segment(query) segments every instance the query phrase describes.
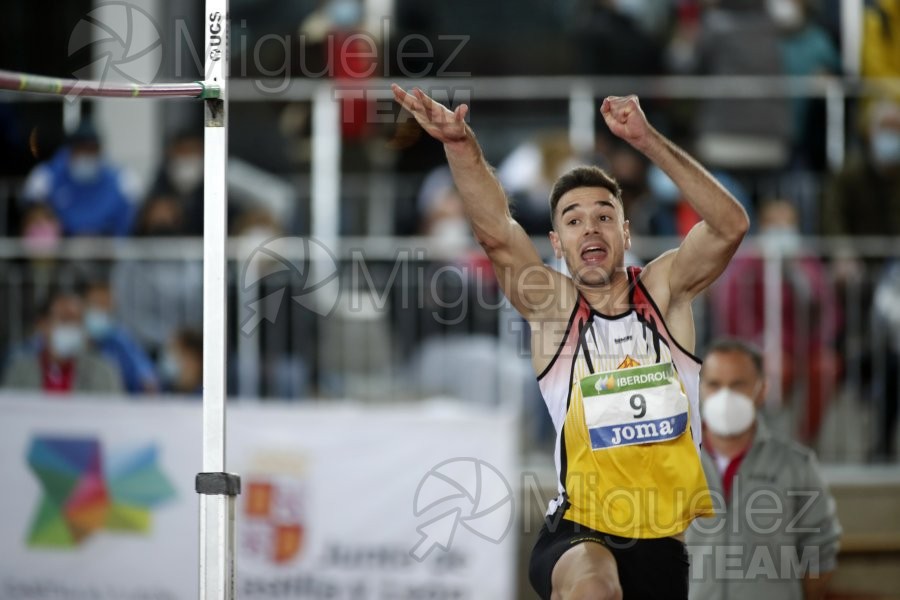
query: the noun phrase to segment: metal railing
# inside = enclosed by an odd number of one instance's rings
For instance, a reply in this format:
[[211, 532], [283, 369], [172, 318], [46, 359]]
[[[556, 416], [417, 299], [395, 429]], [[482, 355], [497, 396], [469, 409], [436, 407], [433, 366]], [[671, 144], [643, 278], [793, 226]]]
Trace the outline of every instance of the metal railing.
[[[543, 418], [530, 366], [527, 327], [505, 301], [476, 247], [449, 247], [429, 238], [365, 238], [340, 238], [327, 244], [295, 237], [272, 240], [234, 238], [228, 243], [229, 388], [237, 396], [282, 398], [345, 397], [384, 402], [444, 393], [481, 403], [511, 402], [539, 421]], [[727, 333], [758, 343], [765, 351], [772, 408], [789, 408], [789, 430], [810, 442], [827, 431], [831, 460], [866, 459], [885, 444], [884, 418], [895, 413], [896, 395], [898, 332], [874, 311], [872, 300], [887, 261], [900, 258], [893, 239], [807, 239], [795, 257], [783, 256], [748, 239], [728, 273], [694, 304], [698, 354], [715, 336]], [[22, 247], [16, 239], [0, 240], [0, 341], [7, 349], [27, 340], [38, 305], [51, 286], [72, 283], [85, 274], [107, 273], [116, 292], [119, 321], [154, 353], [178, 325], [201, 325], [201, 242], [194, 239], [139, 240], [73, 239], [39, 255]], [[678, 244], [678, 239], [636, 238], [636, 259], [645, 261]], [[837, 409], [860, 417], [850, 430], [838, 430], [839, 440], [829, 428]], [[854, 253], [853, 275], [846, 275], [848, 248]], [[547, 240], [534, 240], [546, 257], [552, 255]]]
[[[270, 79], [235, 79], [229, 82], [231, 102], [311, 102], [313, 146], [310, 173], [312, 234], [321, 239], [336, 239], [340, 231], [339, 201], [342, 192], [341, 169], [341, 118], [338, 99], [363, 95], [370, 100], [391, 101], [390, 82], [396, 82], [406, 87], [418, 86], [437, 94], [439, 99], [452, 102], [557, 100], [568, 103], [566, 119], [572, 149], [581, 153], [593, 150], [595, 141], [596, 100], [607, 95], [637, 94], [642, 97], [664, 99], [719, 99], [812, 98], [825, 100], [825, 141], [828, 166], [835, 171], [843, 165], [847, 151], [847, 99], [897, 95], [900, 85], [899, 78], [869, 79], [827, 76], [792, 77], [784, 76], [673, 76], [609, 77], [547, 76], [541, 77], [440, 77], [417, 79], [372, 79], [343, 83], [330, 80], [289, 77]], [[53, 96], [0, 93], [0, 100], [33, 101], [60, 100]], [[71, 129], [81, 113], [78, 102], [64, 104], [64, 118]], [[378, 204], [372, 214], [388, 214], [394, 209], [389, 200], [373, 198]]]

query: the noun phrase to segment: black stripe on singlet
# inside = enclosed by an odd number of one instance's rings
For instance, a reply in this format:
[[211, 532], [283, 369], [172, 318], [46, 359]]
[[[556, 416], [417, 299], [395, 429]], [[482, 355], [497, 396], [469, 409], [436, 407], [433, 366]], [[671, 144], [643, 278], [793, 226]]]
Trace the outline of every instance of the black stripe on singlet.
[[656, 355], [656, 364], [661, 361], [660, 343], [661, 339], [655, 319], [647, 319], [643, 318], [635, 300], [635, 290], [639, 286], [643, 295], [650, 304], [650, 313], [660, 319], [661, 319], [658, 309], [646, 289], [639, 280], [638, 272], [634, 272], [633, 267], [628, 271], [631, 284], [629, 295], [631, 306], [635, 309], [635, 313], [643, 327], [643, 336], [646, 341], [647, 337], [647, 330], [650, 329], [653, 348]]
[[[662, 340], [662, 336], [659, 332], [658, 325], [654, 314], [649, 319], [642, 316], [639, 310], [636, 314], [639, 321], [644, 325], [645, 329], [649, 329], [650, 333], [649, 337], [652, 341], [653, 348], [656, 354], [656, 361], [658, 364], [661, 360], [661, 355], [660, 344]], [[645, 334], [645, 340], [647, 337]]]
[[[584, 355], [585, 362], [587, 366], [589, 373], [594, 374], [595, 370], [591, 359], [589, 350], [586, 339], [586, 334], [588, 330], [592, 329], [590, 317], [587, 321], [583, 321], [579, 323], [579, 339], [578, 343]], [[573, 367], [575, 362], [573, 359]]]
[[601, 358], [609, 354], [609, 348], [602, 346], [599, 341], [596, 331], [593, 325], [593, 320], [591, 317], [590, 325], [587, 329], [593, 339], [595, 345]]
[[668, 337], [677, 348], [684, 354], [693, 360], [699, 365], [702, 365], [702, 359], [682, 346], [678, 341], [671, 333], [660, 310], [655, 301], [641, 280], [637, 278], [636, 282], [639, 287], [652, 308], [654, 313], [661, 323], [661, 327], [667, 331]]
[[[560, 518], [566, 511], [569, 505], [566, 487], [567, 469], [567, 458], [565, 442], [565, 417], [564, 415], [563, 422], [558, 438], [560, 461], [559, 478], [559, 482], [563, 492], [563, 503], [557, 508]], [[566, 408], [565, 415], [567, 416], [570, 408], [574, 381], [574, 372], [577, 361], [575, 357], [571, 361], [570, 372], [566, 402]], [[581, 321], [578, 325], [580, 331], [585, 322]]]

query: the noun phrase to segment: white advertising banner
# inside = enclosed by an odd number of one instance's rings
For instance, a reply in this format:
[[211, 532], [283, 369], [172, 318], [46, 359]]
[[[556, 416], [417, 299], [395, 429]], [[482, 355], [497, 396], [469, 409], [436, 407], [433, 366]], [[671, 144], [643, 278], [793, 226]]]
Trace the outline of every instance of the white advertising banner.
[[[242, 493], [237, 502], [237, 592], [241, 599], [501, 599], [514, 597], [517, 533], [514, 490], [518, 475], [515, 419], [510, 415], [447, 403], [378, 407], [338, 404], [240, 405], [229, 408], [228, 469], [242, 476]], [[192, 484], [201, 464], [201, 416], [199, 403], [54, 399], [0, 395], [0, 559], [0, 599], [168, 600], [198, 597], [198, 501]]]

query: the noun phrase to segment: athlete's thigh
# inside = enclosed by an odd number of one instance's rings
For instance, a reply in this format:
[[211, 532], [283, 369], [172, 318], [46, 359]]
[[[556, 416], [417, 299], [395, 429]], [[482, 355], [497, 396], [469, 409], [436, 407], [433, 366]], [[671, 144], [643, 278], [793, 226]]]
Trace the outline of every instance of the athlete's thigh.
[[554, 599], [565, 598], [577, 586], [582, 586], [586, 584], [599, 586], [611, 592], [620, 588], [617, 566], [614, 556], [608, 549], [599, 543], [591, 542], [583, 542], [574, 546], [565, 552], [557, 562], [552, 571], [551, 578]]

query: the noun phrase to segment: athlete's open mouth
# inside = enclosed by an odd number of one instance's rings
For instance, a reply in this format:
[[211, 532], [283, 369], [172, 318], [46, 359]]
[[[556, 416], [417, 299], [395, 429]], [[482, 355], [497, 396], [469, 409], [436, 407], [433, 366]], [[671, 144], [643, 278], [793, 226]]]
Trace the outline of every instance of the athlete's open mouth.
[[581, 256], [584, 262], [588, 264], [593, 264], [602, 262], [606, 257], [608, 252], [604, 246], [597, 244], [588, 244], [581, 249]]

